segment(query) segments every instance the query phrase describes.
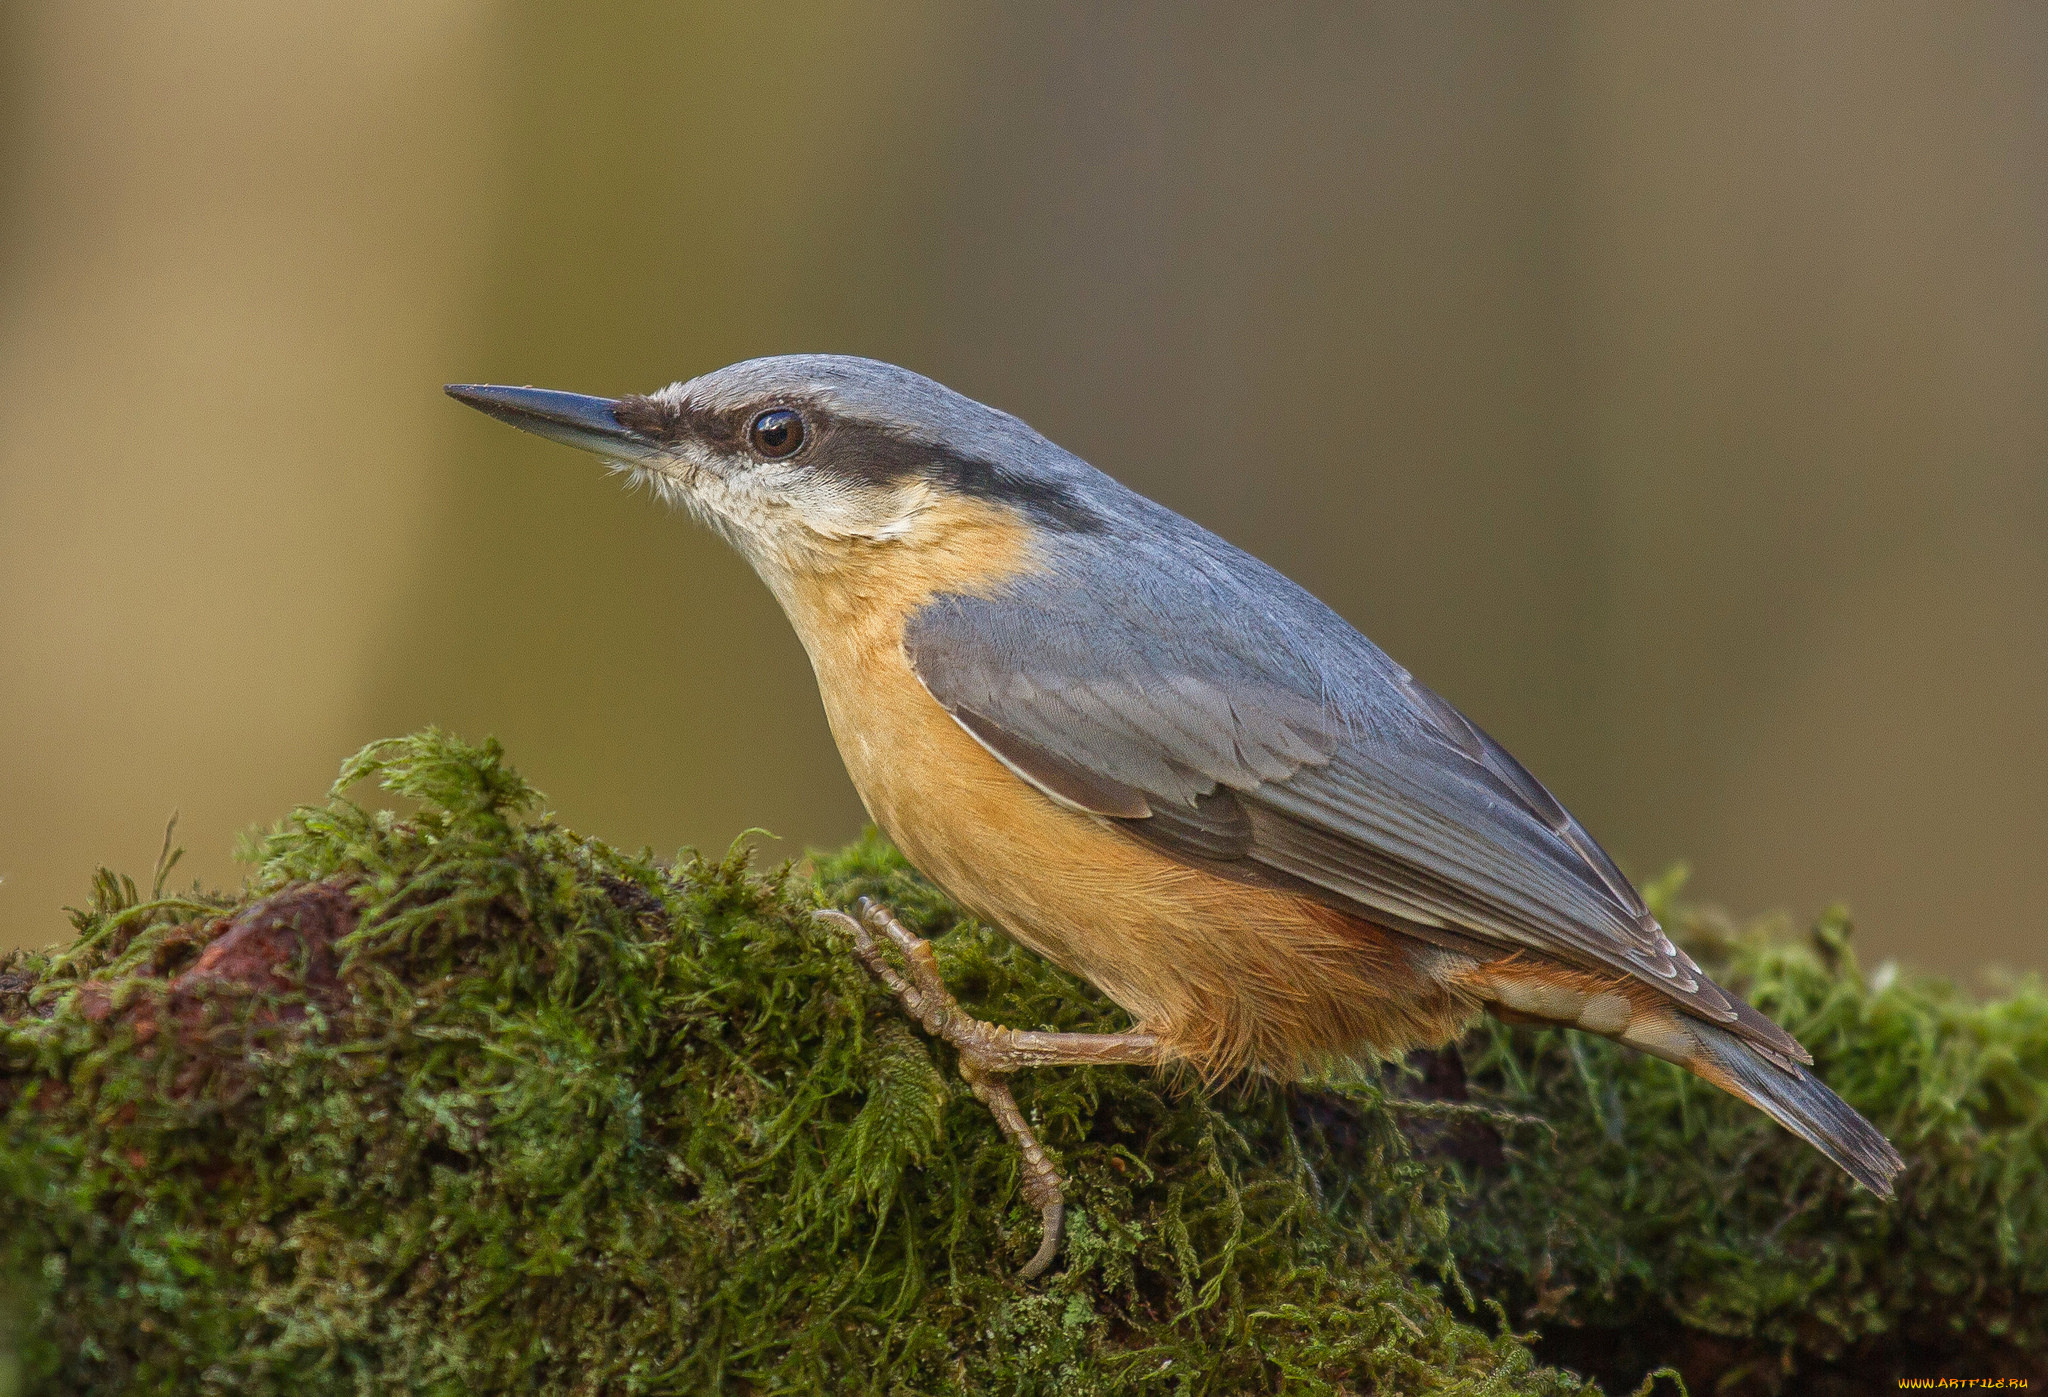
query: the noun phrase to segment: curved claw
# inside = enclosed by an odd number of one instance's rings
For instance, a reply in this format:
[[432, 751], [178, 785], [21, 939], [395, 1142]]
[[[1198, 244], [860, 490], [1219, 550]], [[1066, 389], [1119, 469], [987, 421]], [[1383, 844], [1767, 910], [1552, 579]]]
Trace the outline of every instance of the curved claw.
[[1040, 1244], [1035, 1254], [1016, 1274], [1020, 1283], [1035, 1280], [1048, 1269], [1059, 1252], [1063, 1236], [1064, 1202], [1057, 1197], [1042, 1206], [1042, 1235]]
[[[1024, 1199], [1039, 1208], [1043, 1231], [1037, 1251], [1017, 1274], [1020, 1281], [1035, 1280], [1053, 1265], [1062, 1244], [1065, 1208], [1060, 1175], [1016, 1103], [1005, 1079], [1008, 1072], [1035, 1062], [1156, 1061], [1158, 1043], [1148, 1035], [1100, 1035], [1022, 1034], [982, 1022], [965, 1013], [946, 987], [931, 943], [904, 928], [884, 906], [862, 897], [855, 917], [834, 909], [818, 909], [813, 916], [850, 933], [856, 958], [922, 1028], [956, 1048], [959, 1072], [1021, 1156]], [[906, 963], [908, 976], [882, 953], [882, 941], [893, 944]]]

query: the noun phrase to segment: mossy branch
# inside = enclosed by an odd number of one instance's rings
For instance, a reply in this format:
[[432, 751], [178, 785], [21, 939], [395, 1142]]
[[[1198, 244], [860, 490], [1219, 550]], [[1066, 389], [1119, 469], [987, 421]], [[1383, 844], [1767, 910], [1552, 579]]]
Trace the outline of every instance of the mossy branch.
[[[1904, 974], [1862, 975], [1838, 916], [1803, 941], [1730, 930], [1656, 888], [1666, 919], [1700, 956], [1813, 1047], [1825, 1077], [1896, 1139], [1911, 1161], [1898, 1205], [1882, 1208], [1769, 1123], [1662, 1064], [1574, 1034], [1489, 1027], [1450, 1053], [1311, 1085], [1199, 1086], [1125, 1068], [1020, 1074], [1018, 1097], [1068, 1177], [1075, 1214], [1061, 1267], [1037, 1286], [1012, 1279], [1037, 1237], [1009, 1149], [942, 1059], [807, 913], [870, 893], [934, 939], [950, 984], [973, 1012], [1009, 1025], [1099, 1032], [1125, 1026], [1112, 1005], [956, 910], [874, 835], [808, 871], [751, 872], [745, 850], [663, 866], [559, 827], [498, 751], [430, 732], [365, 749], [325, 805], [298, 810], [250, 852], [257, 871], [243, 894], [169, 896], [102, 873], [65, 947], [0, 959], [0, 1391], [369, 1391], [1235, 1393], [1566, 1393], [1587, 1385], [1558, 1362], [1629, 1391], [1667, 1364], [1701, 1391], [1862, 1390], [1905, 1376], [2041, 1376], [2048, 1329], [2048, 999], [2030, 980], [1985, 1004]], [[404, 816], [355, 803], [349, 791], [372, 778], [411, 807]]]

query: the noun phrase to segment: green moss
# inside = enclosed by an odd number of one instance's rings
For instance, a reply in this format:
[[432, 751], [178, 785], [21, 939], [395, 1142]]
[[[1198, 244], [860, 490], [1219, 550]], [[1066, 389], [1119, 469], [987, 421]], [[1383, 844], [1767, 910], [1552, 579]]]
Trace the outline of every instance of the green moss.
[[1490, 1024], [1463, 1045], [1477, 1101], [1544, 1117], [1553, 1132], [1489, 1170], [1470, 1170], [1452, 1236], [1469, 1279], [1552, 1336], [1543, 1352], [1589, 1372], [1635, 1372], [1644, 1361], [1671, 1361], [1716, 1391], [1873, 1392], [1903, 1376], [2048, 1377], [2048, 996], [2035, 976], [2014, 981], [1991, 1003], [1972, 1001], [1945, 983], [1884, 968], [1866, 978], [1850, 949], [1847, 917], [1831, 911], [1800, 941], [1769, 921], [1739, 931], [1711, 912], [1671, 905], [1675, 884], [1652, 890], [1661, 917], [1720, 981], [1740, 990], [1812, 1049], [1819, 1074], [1893, 1139], [1911, 1164], [1890, 1206], [1855, 1188], [1820, 1156], [1744, 1107], [1674, 1067], [1584, 1035]]
[[[744, 853], [665, 869], [521, 814], [535, 799], [497, 754], [430, 734], [372, 749], [344, 770], [343, 786], [370, 776], [420, 807], [406, 819], [336, 800], [296, 814], [261, 848], [251, 898], [325, 879], [349, 883], [361, 917], [340, 945], [339, 998], [305, 960], [300, 989], [219, 999], [188, 1043], [170, 982], [220, 928], [221, 905], [138, 900], [134, 888], [103, 879], [69, 949], [13, 966], [36, 984], [6, 1030], [0, 1217], [6, 1275], [33, 1319], [23, 1357], [33, 1383], [59, 1390], [362, 1390], [1231, 1392], [1280, 1384], [1312, 1391], [1563, 1392], [1576, 1384], [1537, 1366], [1516, 1339], [1461, 1322], [1413, 1267], [1446, 1216], [1367, 1083], [1305, 1111], [1302, 1094], [1267, 1088], [1214, 1099], [1132, 1071], [1031, 1074], [1019, 1094], [1072, 1175], [1076, 1216], [1064, 1266], [1048, 1285], [1018, 1286], [1010, 1276], [1036, 1243], [1037, 1217], [1018, 1200], [1015, 1160], [979, 1107], [814, 919], [810, 881], [748, 875]], [[948, 906], [872, 839], [820, 869], [834, 898], [879, 892], [938, 942], [948, 974], [969, 1000], [1008, 1022], [1086, 1028], [1114, 1017], [1101, 1001]]]
[[[1810, 1044], [1849, 1097], [1891, 1128], [1914, 1166], [1895, 1212], [1859, 1201], [1773, 1127], [1663, 1068], [1583, 1039], [1505, 1031], [1474, 1036], [1467, 1101], [1454, 1063], [1304, 1087], [1257, 1083], [1212, 1093], [1153, 1074], [1116, 1069], [1023, 1073], [1017, 1094], [1072, 1181], [1069, 1246], [1045, 1282], [1012, 1279], [1038, 1238], [1011, 1152], [939, 1050], [913, 1031], [809, 909], [874, 893], [930, 937], [962, 1002], [997, 1022], [1084, 1030], [1124, 1026], [1112, 1005], [957, 911], [874, 836], [801, 875], [750, 872], [744, 852], [666, 867], [529, 816], [538, 799], [499, 755], [431, 732], [371, 748], [349, 764], [329, 804], [296, 812], [262, 843], [244, 895], [166, 897], [103, 874], [68, 946], [0, 961], [0, 1390], [49, 1391], [1239, 1392], [1564, 1393], [1582, 1381], [1539, 1363], [1509, 1320], [1624, 1391], [1666, 1359], [1753, 1386], [1919, 1353], [2037, 1363], [2044, 1346], [2043, 1100], [2048, 1024], [2038, 986], [1981, 1007], [1918, 981], [1867, 990], [1835, 935], [1826, 954], [1735, 939], [1720, 949], [1728, 968]], [[344, 792], [369, 777], [407, 802], [407, 816], [358, 807]]]

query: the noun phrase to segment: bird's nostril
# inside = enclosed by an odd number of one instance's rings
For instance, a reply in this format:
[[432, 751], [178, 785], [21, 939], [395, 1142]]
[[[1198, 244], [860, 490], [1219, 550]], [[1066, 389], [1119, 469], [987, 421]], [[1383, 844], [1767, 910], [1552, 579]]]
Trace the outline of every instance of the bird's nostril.
[[664, 398], [638, 395], [631, 395], [618, 399], [613, 408], [613, 415], [619, 426], [654, 441], [673, 442], [683, 434], [684, 414], [680, 406]]

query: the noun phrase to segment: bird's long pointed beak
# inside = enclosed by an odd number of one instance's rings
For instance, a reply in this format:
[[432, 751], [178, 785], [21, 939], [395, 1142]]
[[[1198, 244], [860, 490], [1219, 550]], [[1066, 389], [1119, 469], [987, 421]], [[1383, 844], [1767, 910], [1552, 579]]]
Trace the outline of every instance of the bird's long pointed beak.
[[527, 387], [455, 384], [444, 387], [449, 396], [518, 428], [613, 460], [643, 461], [662, 453], [661, 445], [622, 426], [614, 416], [615, 399]]

